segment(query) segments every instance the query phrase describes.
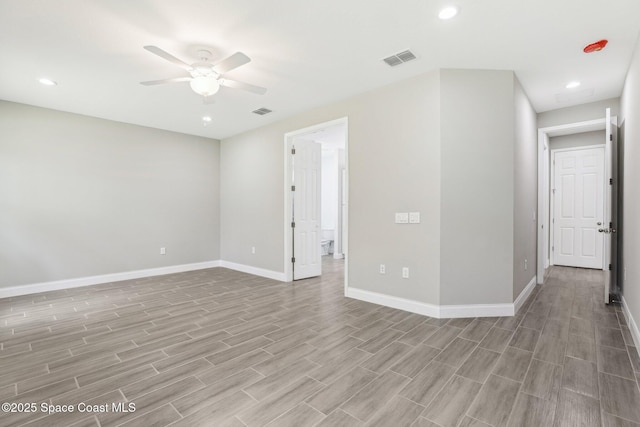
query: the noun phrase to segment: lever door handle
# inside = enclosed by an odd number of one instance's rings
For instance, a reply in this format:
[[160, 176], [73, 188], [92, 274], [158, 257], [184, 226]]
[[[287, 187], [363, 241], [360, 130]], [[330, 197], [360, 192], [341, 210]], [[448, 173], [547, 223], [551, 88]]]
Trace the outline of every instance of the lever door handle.
[[617, 230], [613, 228], [607, 229], [603, 229], [601, 228], [597, 230], [602, 233], [616, 233], [617, 231]]

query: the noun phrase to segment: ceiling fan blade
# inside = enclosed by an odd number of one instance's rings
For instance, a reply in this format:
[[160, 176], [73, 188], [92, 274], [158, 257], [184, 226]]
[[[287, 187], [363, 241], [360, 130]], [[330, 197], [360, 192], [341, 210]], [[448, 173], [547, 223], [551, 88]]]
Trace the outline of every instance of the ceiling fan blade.
[[266, 93], [267, 89], [259, 86], [253, 85], [246, 83], [232, 80], [224, 79], [219, 80], [221, 86], [248, 91], [257, 94], [262, 95]]
[[148, 45], [150, 46], [144, 46], [144, 49], [154, 54], [159, 56], [168, 61], [188, 71], [192, 69], [190, 65], [177, 58], [165, 51], [155, 46]]
[[218, 74], [222, 74], [245, 64], [251, 61], [249, 57], [244, 54], [240, 52], [236, 52], [236, 53], [221, 61], [216, 64], [213, 68]]
[[164, 79], [160, 80], [148, 81], [140, 82], [141, 85], [147, 86], [163, 84], [167, 83], [184, 82], [189, 81], [193, 78], [189, 77], [178, 77], [176, 78]]

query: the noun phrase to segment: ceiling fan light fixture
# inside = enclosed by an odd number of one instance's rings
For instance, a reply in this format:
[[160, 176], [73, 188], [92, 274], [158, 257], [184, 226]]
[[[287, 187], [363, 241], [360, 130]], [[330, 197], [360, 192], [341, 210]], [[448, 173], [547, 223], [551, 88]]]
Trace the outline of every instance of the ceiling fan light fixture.
[[195, 77], [190, 81], [190, 85], [193, 91], [198, 94], [202, 96], [210, 96], [214, 94], [218, 91], [220, 87], [219, 83], [215, 77], [211, 77], [199, 76], [200, 77]]

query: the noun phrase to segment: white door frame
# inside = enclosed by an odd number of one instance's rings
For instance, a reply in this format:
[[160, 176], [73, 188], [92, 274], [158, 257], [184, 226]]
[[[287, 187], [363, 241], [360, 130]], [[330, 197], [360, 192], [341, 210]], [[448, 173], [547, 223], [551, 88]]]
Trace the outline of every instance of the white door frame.
[[574, 134], [592, 131], [605, 130], [606, 126], [606, 118], [573, 123], [542, 128], [538, 128], [538, 221], [537, 228], [538, 232], [537, 257], [537, 283], [542, 284], [544, 280], [544, 271], [547, 266], [547, 261], [549, 257], [548, 251], [550, 239], [549, 195], [550, 191], [550, 183], [548, 178], [550, 158], [548, 146], [550, 137]]
[[290, 148], [295, 137], [325, 128], [342, 124], [345, 128], [345, 190], [344, 194], [346, 205], [346, 213], [343, 219], [343, 252], [345, 256], [344, 278], [345, 294], [348, 286], [348, 235], [349, 187], [348, 128], [348, 117], [342, 118], [322, 123], [285, 133], [284, 138], [284, 184], [283, 188], [284, 194], [284, 267], [285, 281], [289, 282], [293, 280], [293, 271], [291, 261], [293, 255], [290, 243], [292, 239], [291, 218], [291, 206], [292, 200], [290, 179], [292, 172], [291, 157]]
[[[590, 149], [601, 148], [604, 152], [605, 148], [605, 144], [593, 144], [595, 145], [579, 146], [567, 148], [551, 149], [550, 154], [551, 161], [550, 166], [554, 164], [555, 160], [555, 154], [561, 152], [584, 150]], [[550, 196], [550, 190], [555, 180], [555, 167], [550, 167], [550, 180], [548, 186], [548, 192]], [[549, 234], [549, 240], [550, 244], [553, 244], [555, 236], [555, 226], [550, 225], [548, 230]], [[549, 207], [547, 214], [553, 213], [555, 208], [555, 198], [549, 197]], [[549, 265], [555, 265], [553, 257], [553, 253], [548, 253], [548, 257]], [[606, 173], [603, 168], [603, 181], [602, 184], [605, 189]], [[604, 267], [604, 251], [603, 249], [602, 258], [602, 262]], [[606, 203], [603, 191], [603, 204]], [[604, 205], [603, 207], [603, 213], [604, 211]], [[546, 249], [548, 249], [547, 245]]]

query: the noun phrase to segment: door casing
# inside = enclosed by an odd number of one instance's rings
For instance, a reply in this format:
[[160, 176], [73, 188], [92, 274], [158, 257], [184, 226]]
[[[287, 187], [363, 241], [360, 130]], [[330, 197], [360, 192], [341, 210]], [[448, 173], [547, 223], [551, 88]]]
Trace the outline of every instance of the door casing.
[[606, 118], [547, 127], [538, 129], [538, 199], [537, 232], [537, 259], [536, 280], [538, 284], [542, 284], [544, 280], [544, 273], [549, 258], [550, 236], [550, 228], [549, 203], [550, 184], [548, 178], [550, 158], [548, 145], [550, 137], [575, 134], [584, 132], [605, 130], [606, 126]]
[[348, 276], [349, 260], [348, 253], [349, 195], [349, 144], [348, 121], [347, 117], [336, 119], [285, 133], [284, 138], [283, 150], [284, 162], [284, 181], [283, 185], [284, 203], [284, 217], [283, 221], [284, 237], [284, 263], [283, 267], [286, 281], [289, 282], [293, 280], [293, 270], [291, 260], [293, 253], [291, 244], [292, 240], [291, 218], [292, 214], [291, 177], [292, 173], [291, 154], [291, 148], [296, 137], [326, 128], [339, 125], [343, 125], [345, 129], [345, 163], [344, 186], [343, 196], [345, 200], [345, 204], [343, 222], [343, 240], [342, 244], [345, 261], [344, 262], [344, 285], [345, 295], [348, 285]]

